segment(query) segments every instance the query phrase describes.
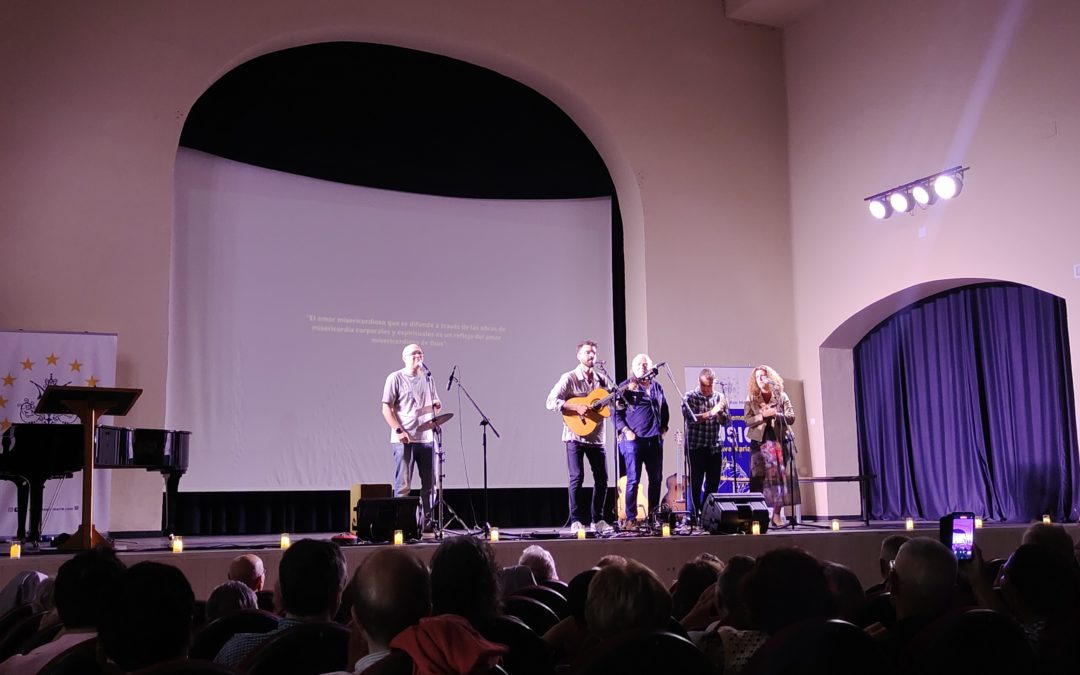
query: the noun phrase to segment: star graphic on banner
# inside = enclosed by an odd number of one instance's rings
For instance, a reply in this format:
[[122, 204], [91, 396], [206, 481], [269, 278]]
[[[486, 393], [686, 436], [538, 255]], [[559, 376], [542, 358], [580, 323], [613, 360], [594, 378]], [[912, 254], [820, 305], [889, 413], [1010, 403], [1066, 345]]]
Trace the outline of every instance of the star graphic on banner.
[[4, 386], [13, 386], [16, 379], [15, 377], [8, 374], [2, 378]]
[[23, 370], [32, 370], [34, 363], [28, 358], [21, 363]]
[[98, 382], [92, 375], [90, 378], [86, 380], [87, 386], [90, 387], [96, 387]]
[[6, 407], [7, 399], [2, 396], [0, 396], [0, 407]]
[[59, 357], [54, 354], [56, 353], [52, 353], [46, 357], [47, 363], [49, 365], [53, 365], [53, 366], [57, 365], [58, 359]]
[[2, 419], [4, 420], [0, 420], [0, 432], [5, 431], [11, 426], [10, 420], [6, 418]]
[[69, 364], [71, 372], [79, 371], [81, 372], [82, 363], [78, 362], [77, 359]]

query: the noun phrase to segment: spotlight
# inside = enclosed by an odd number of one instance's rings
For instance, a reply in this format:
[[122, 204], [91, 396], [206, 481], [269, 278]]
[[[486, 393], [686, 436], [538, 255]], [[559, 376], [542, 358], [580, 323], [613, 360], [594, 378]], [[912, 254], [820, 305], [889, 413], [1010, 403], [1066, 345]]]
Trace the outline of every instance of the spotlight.
[[937, 200], [937, 194], [931, 188], [929, 184], [925, 183], [920, 183], [912, 187], [911, 194], [916, 203], [923, 208], [934, 204]]
[[945, 199], [950, 199], [960, 194], [963, 186], [961, 175], [957, 173], [955, 174], [944, 174], [937, 177], [934, 181], [933, 188], [938, 197]]
[[894, 212], [913, 212], [915, 205], [926, 209], [940, 199], [951, 199], [959, 195], [962, 189], [964, 172], [971, 168], [958, 165], [944, 170], [877, 193], [865, 198], [870, 212], [873, 217], [880, 220], [890, 217]]
[[885, 199], [880, 198], [869, 201], [869, 210], [872, 216], [878, 219], [885, 219], [892, 215], [893, 209]]
[[907, 191], [897, 191], [888, 196], [889, 202], [893, 209], [898, 213], [909, 212], [915, 207], [915, 201]]

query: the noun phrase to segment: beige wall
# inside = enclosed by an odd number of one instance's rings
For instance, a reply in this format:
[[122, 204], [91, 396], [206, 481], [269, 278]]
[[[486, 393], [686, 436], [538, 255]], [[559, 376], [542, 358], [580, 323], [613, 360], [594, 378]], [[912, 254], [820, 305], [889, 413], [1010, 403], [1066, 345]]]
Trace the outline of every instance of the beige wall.
[[[850, 368], [834, 348], [846, 346], [894, 309], [964, 279], [996, 279], [1027, 284], [1061, 297], [1075, 310], [1080, 288], [1072, 267], [1080, 261], [1080, 229], [1068, 209], [1080, 176], [1075, 160], [1080, 154], [1080, 88], [1078, 84], [1080, 3], [1063, 0], [1031, 2], [910, 0], [902, 2], [839, 0], [821, 4], [816, 13], [784, 33], [789, 117], [792, 224], [798, 375], [804, 380], [811, 445], [816, 473], [843, 474], [857, 469], [853, 411], [840, 384]], [[862, 197], [959, 163], [972, 166], [961, 197], [923, 212], [876, 221], [867, 214]], [[1072, 354], [1079, 354], [1080, 327], [1074, 310], [1070, 328]], [[848, 500], [836, 497], [826, 510], [848, 513]], [[916, 289], [875, 306], [876, 302], [912, 287]], [[843, 335], [825, 344], [839, 327]]]
[[[779, 32], [726, 21], [716, 0], [659, 3], [645, 0], [598, 0], [590, 3], [380, 0], [361, 3], [267, 1], [140, 3], [100, 1], [92, 3], [8, 3], [0, 33], [0, 204], [6, 287], [0, 298], [0, 315], [6, 328], [103, 331], [119, 333], [118, 385], [143, 387], [146, 392], [124, 424], [157, 427], [164, 421], [168, 318], [169, 251], [173, 206], [173, 162], [184, 117], [203, 90], [232, 67], [268, 51], [317, 41], [354, 40], [382, 42], [454, 56], [514, 77], [552, 99], [573, 117], [604, 156], [618, 191], [626, 235], [628, 343], [630, 353], [648, 349], [658, 360], [742, 364], [767, 360], [787, 374], [796, 364], [788, 222], [787, 153], [783, 57]], [[112, 528], [120, 531], [156, 528], [160, 481], [148, 473], [122, 472], [113, 479]]]

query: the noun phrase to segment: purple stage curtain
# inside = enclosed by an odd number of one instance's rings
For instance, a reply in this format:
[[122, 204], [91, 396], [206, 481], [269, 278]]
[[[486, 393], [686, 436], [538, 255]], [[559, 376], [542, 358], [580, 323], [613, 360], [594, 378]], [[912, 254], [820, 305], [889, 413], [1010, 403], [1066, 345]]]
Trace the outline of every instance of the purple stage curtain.
[[902, 309], [867, 334], [854, 349], [855, 378], [861, 472], [875, 475], [870, 487], [872, 519], [936, 518], [954, 511], [972, 511], [989, 519], [1028, 522], [1050, 513], [1055, 521], [1076, 520], [1080, 512], [1077, 484], [1077, 440], [1066, 311], [1063, 299], [1026, 286], [1007, 284], [987, 284], [953, 289]]

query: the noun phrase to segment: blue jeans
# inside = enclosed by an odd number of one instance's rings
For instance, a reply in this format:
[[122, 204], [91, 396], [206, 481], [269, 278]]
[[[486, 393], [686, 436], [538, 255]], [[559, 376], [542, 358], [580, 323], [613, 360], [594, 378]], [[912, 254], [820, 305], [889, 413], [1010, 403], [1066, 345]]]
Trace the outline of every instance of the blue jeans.
[[618, 444], [626, 465], [627, 477], [625, 500], [627, 517], [637, 517], [637, 495], [643, 465], [648, 474], [649, 482], [647, 497], [650, 509], [654, 510], [659, 506], [661, 487], [664, 480], [661, 474], [663, 454], [661, 437], [657, 436], [643, 438], [639, 437], [632, 441], [621, 440]]
[[432, 443], [391, 443], [395, 463], [394, 492], [395, 497], [407, 497], [410, 492], [414, 465], [419, 469], [421, 486], [421, 508], [426, 522], [432, 504], [433, 480], [433, 455], [434, 447]]
[[[602, 446], [567, 440], [566, 445], [569, 480], [569, 495], [572, 520], [583, 524], [594, 523], [603, 519], [606, 497], [608, 477], [606, 463], [606, 449]], [[578, 500], [578, 493], [583, 486], [584, 460], [587, 456], [594, 480], [591, 514], [586, 511], [586, 505]]]

